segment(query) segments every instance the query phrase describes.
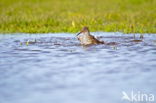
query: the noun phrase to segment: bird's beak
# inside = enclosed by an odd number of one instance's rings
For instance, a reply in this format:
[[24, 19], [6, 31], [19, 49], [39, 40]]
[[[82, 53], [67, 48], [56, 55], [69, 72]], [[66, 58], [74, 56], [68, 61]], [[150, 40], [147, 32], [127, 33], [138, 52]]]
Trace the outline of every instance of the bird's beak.
[[80, 32], [75, 36], [77, 36], [82, 33]]

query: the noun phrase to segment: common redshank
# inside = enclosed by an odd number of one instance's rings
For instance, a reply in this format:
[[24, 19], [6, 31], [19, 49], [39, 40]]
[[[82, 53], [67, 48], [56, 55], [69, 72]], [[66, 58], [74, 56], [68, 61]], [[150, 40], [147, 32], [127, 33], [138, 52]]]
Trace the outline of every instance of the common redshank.
[[86, 45], [84, 46], [89, 45], [100, 44], [104, 44], [104, 42], [102, 41], [100, 41], [94, 37], [94, 36], [90, 34], [88, 27], [83, 27], [83, 28], [77, 35], [78, 40], [80, 41], [81, 45]]

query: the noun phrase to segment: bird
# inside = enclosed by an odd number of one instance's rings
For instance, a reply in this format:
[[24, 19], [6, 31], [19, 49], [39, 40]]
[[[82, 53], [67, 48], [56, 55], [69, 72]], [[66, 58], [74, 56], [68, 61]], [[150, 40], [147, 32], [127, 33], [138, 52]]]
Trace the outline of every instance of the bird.
[[81, 31], [76, 35], [78, 39], [79, 40], [81, 45], [87, 46], [91, 45], [104, 44], [105, 42], [104, 41], [100, 41], [94, 37], [94, 36], [90, 34], [89, 28], [85, 26], [86, 27], [83, 27]]

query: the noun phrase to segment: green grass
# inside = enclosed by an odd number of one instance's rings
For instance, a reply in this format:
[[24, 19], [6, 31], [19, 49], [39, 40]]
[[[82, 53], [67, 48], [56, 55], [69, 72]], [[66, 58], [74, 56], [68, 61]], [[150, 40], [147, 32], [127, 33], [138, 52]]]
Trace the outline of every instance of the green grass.
[[0, 0], [0, 33], [15, 33], [19, 32], [34, 33], [60, 32], [78, 32], [83, 26], [87, 26], [93, 31], [118, 32], [130, 33], [134, 32], [141, 33], [156, 33], [156, 0]]

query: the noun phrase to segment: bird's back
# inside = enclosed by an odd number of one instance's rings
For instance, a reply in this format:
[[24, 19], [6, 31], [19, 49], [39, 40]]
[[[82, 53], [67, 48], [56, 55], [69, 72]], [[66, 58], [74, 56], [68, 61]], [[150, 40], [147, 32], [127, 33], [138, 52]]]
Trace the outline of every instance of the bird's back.
[[104, 42], [102, 41], [100, 41], [93, 36], [91, 34], [89, 37], [92, 43], [95, 44], [104, 44]]

